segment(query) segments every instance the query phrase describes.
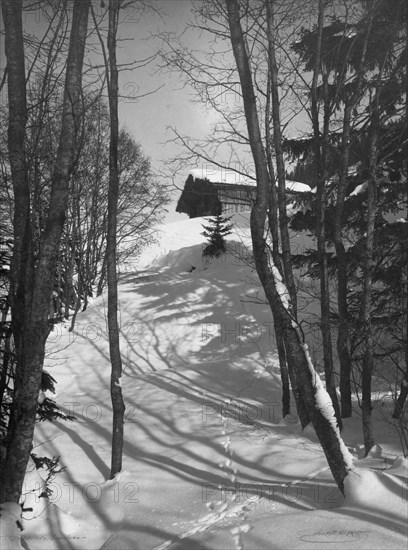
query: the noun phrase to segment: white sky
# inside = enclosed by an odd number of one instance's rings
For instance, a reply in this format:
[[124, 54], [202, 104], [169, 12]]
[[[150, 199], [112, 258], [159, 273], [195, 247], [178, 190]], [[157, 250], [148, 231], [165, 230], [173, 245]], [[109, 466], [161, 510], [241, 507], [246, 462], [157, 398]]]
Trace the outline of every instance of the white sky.
[[[169, 127], [175, 127], [180, 134], [200, 139], [204, 137], [210, 132], [212, 124], [218, 119], [215, 113], [208, 112], [203, 106], [196, 102], [192, 89], [188, 86], [184, 86], [179, 74], [160, 71], [156, 60], [149, 66], [131, 71], [123, 72], [120, 77], [120, 86], [123, 93], [137, 96], [156, 90], [153, 94], [133, 99], [122, 99], [119, 110], [120, 122], [128, 128], [137, 141], [141, 143], [146, 154], [151, 157], [153, 168], [161, 173], [166, 171], [166, 163], [183, 150], [179, 146], [170, 142], [174, 137]], [[191, 12], [193, 0], [157, 0], [153, 3], [160, 13], [149, 12], [141, 16], [134, 12], [126, 13], [119, 30], [119, 36], [132, 40], [119, 47], [118, 62], [128, 62], [134, 59], [143, 59], [156, 53], [161, 43], [154, 35], [163, 31], [181, 34], [193, 17]], [[183, 36], [183, 42], [192, 49], [206, 49], [208, 37], [194, 32], [185, 32]], [[180, 190], [175, 190], [166, 220], [170, 222], [183, 219], [187, 216], [175, 212], [175, 206], [180, 194]], [[175, 182], [178, 187], [182, 188], [187, 177], [195, 165], [186, 165]], [[205, 172], [214, 172], [217, 168], [204, 161], [198, 168]]]
[[[170, 126], [175, 126], [181, 133], [201, 137], [207, 133], [211, 126], [211, 118], [198, 103], [192, 103], [193, 95], [192, 90], [183, 86], [180, 77], [176, 73], [170, 74], [158, 71], [157, 63], [153, 62], [151, 66], [121, 74], [121, 87], [124, 92], [139, 95], [160, 88], [156, 93], [133, 100], [124, 99], [120, 104], [121, 122], [129, 128], [137, 140], [141, 142], [146, 152], [155, 161], [162, 161], [174, 154], [175, 148], [165, 142], [173, 136], [166, 130]], [[133, 41], [126, 43], [123, 49], [119, 51], [119, 60], [127, 60], [144, 58], [155, 53], [160, 46], [160, 41], [150, 35], [161, 31], [181, 33], [191, 17], [192, 0], [163, 0], [156, 2], [160, 9], [162, 16], [156, 13], [145, 14], [140, 21], [123, 21], [118, 33], [127, 38], [133, 37]], [[194, 49], [201, 39], [194, 40], [194, 34], [185, 34], [185, 41]]]

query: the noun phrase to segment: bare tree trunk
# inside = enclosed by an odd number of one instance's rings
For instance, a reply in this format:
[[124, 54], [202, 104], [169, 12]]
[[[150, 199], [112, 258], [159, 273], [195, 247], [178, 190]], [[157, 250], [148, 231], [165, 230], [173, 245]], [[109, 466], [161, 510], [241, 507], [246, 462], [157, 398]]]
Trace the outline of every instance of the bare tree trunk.
[[346, 104], [343, 121], [342, 144], [342, 159], [337, 194], [336, 211], [334, 231], [334, 241], [337, 259], [337, 284], [338, 326], [337, 349], [340, 365], [340, 385], [341, 407], [341, 417], [346, 418], [351, 417], [352, 413], [351, 384], [351, 358], [349, 349], [348, 308], [348, 284], [346, 251], [343, 243], [342, 234], [345, 198], [347, 182], [349, 159], [349, 148], [352, 105]]
[[[239, 7], [237, 0], [227, 0], [228, 19], [233, 51], [240, 79], [241, 88], [245, 91], [243, 98], [245, 115], [249, 139], [256, 170], [257, 184], [257, 195], [250, 222], [254, 257], [258, 274], [270, 306], [280, 319], [286, 350], [288, 362], [295, 370], [304, 401], [335, 480], [340, 490], [344, 492], [344, 480], [352, 464], [337, 427], [333, 423], [334, 411], [330, 398], [323, 388], [320, 380], [312, 365], [306, 346], [302, 340], [301, 330], [293, 314], [290, 303], [289, 294], [276, 267], [270, 264], [265, 236], [265, 228], [270, 190], [270, 182], [266, 157], [261, 136], [252, 76], [240, 21]], [[317, 392], [324, 397], [324, 411], [316, 400]]]
[[[2, 7], [5, 26], [5, 44], [8, 72], [9, 121], [8, 126], [8, 149], [14, 195], [14, 216], [13, 223], [14, 233], [13, 254], [11, 263], [10, 284], [11, 329], [14, 337], [17, 364], [14, 383], [14, 400], [9, 421], [7, 437], [7, 453], [1, 480], [1, 501], [10, 500], [19, 501], [28, 455], [25, 451], [23, 441], [15, 441], [15, 435], [18, 430], [18, 419], [21, 400], [26, 369], [24, 363], [24, 343], [25, 317], [31, 297], [32, 276], [26, 277], [32, 274], [33, 263], [30, 215], [30, 194], [27, 175], [27, 166], [25, 146], [26, 116], [26, 94], [22, 18], [22, 2], [9, 0], [2, 3]], [[32, 416], [31, 410], [27, 416]], [[15, 467], [17, 474], [13, 472]]]
[[[7, 436], [7, 452], [2, 478], [2, 500], [18, 502], [31, 450], [46, 342], [49, 332], [49, 306], [52, 295], [56, 264], [67, 205], [69, 177], [74, 160], [84, 52], [87, 29], [89, 0], [75, 0], [64, 92], [64, 102], [59, 145], [53, 173], [49, 209], [37, 265], [33, 277], [31, 261], [25, 264], [21, 261], [23, 250], [31, 250], [32, 238], [28, 230], [20, 228], [22, 212], [27, 214], [25, 225], [29, 219], [29, 195], [24, 155], [25, 84], [21, 2], [3, 1], [3, 12], [5, 16], [6, 41], [8, 64], [10, 121], [9, 126], [9, 138], [10, 162], [14, 165], [13, 184], [15, 192], [17, 246], [14, 253], [12, 277], [17, 277], [13, 282], [13, 332], [17, 351], [17, 363], [14, 395]], [[29, 275], [32, 280], [32, 293], [25, 289], [26, 299], [20, 300], [23, 290], [21, 282]], [[18, 313], [15, 309], [20, 304], [24, 305], [23, 311]]]
[[[296, 316], [297, 303], [296, 290], [291, 261], [291, 253], [286, 206], [286, 178], [283, 153], [278, 84], [278, 73], [273, 32], [275, 24], [274, 15], [274, 5], [271, 0], [267, 0], [266, 5], [267, 10], [268, 60], [269, 70], [266, 129], [268, 162], [271, 184], [269, 206], [269, 225], [273, 239], [273, 263], [281, 271], [281, 262], [283, 266], [284, 279], [288, 287], [294, 314]], [[291, 382], [293, 393], [302, 427], [306, 426], [311, 421], [298, 387], [295, 370], [287, 362], [284, 339], [279, 320], [275, 320], [277, 343], [283, 391], [283, 411], [289, 414], [290, 408], [289, 377]], [[276, 193], [275, 180], [275, 173], [271, 157], [271, 141], [269, 126], [269, 105], [271, 101], [272, 107], [273, 139], [277, 168], [278, 191]], [[279, 253], [279, 226], [282, 248], [282, 263]]]
[[110, 387], [113, 412], [113, 423], [111, 461], [111, 470], [110, 474], [111, 480], [122, 468], [122, 461], [125, 405], [123, 400], [121, 384], [122, 364], [119, 341], [119, 330], [117, 314], [118, 306], [116, 251], [117, 225], [117, 212], [119, 185], [118, 168], [118, 135], [119, 131], [118, 118], [118, 72], [116, 58], [116, 37], [119, 9], [119, 0], [110, 0], [109, 7], [109, 27], [108, 36], [109, 70], [108, 92], [109, 96], [110, 120], [109, 181], [108, 209], [107, 260], [108, 304], [109, 345], [111, 364], [111, 383]]
[[[403, 243], [402, 252], [403, 260], [405, 265], [402, 297], [403, 337], [405, 337], [405, 371], [399, 394], [396, 401], [392, 417], [396, 419], [400, 418], [406, 401], [408, 396], [408, 142], [405, 146], [405, 167], [406, 189], [406, 199], [407, 203], [406, 222], [404, 225], [404, 234], [405, 238]], [[408, 55], [406, 55], [405, 74], [405, 127], [408, 128]], [[408, 53], [408, 4], [405, 4], [405, 48]]]
[[272, 110], [273, 135], [277, 172], [279, 222], [281, 242], [283, 271], [286, 285], [289, 291], [294, 315], [296, 315], [297, 309], [297, 302], [296, 289], [292, 267], [290, 240], [286, 207], [286, 179], [284, 159], [282, 145], [282, 136], [280, 114], [280, 104], [278, 86], [278, 71], [276, 59], [273, 31], [275, 25], [274, 16], [274, 0], [267, 0], [266, 5], [267, 9], [268, 29], [268, 55], [271, 84]]
[[[320, 300], [321, 316], [320, 323], [323, 345], [323, 357], [326, 388], [332, 400], [340, 430], [342, 426], [335, 384], [330, 319], [330, 302], [329, 281], [326, 248], [326, 204], [327, 196], [326, 192], [328, 135], [329, 131], [330, 107], [327, 90], [327, 77], [322, 66], [322, 41], [324, 18], [324, 12], [325, 0], [319, 0], [318, 10], [317, 39], [311, 94], [311, 112], [314, 140], [315, 163], [317, 179], [316, 200], [316, 220], [317, 224], [316, 231], [320, 279]], [[323, 101], [324, 105], [323, 126], [322, 134], [320, 130], [318, 96], [318, 75], [322, 73]]]
[[405, 268], [402, 297], [403, 339], [405, 347], [405, 351], [404, 355], [405, 361], [405, 371], [400, 387], [400, 391], [396, 400], [392, 416], [395, 420], [400, 418], [404, 408], [404, 406], [408, 396], [408, 215], [407, 220], [404, 226], [405, 241], [403, 244], [402, 257], [404, 258]]
[[[265, 118], [266, 151], [268, 164], [269, 175], [271, 184], [268, 214], [268, 221], [272, 244], [272, 254], [274, 265], [278, 267], [279, 271], [282, 272], [279, 245], [279, 237], [278, 204], [276, 187], [275, 182], [275, 171], [272, 159], [272, 139], [270, 127], [270, 122], [271, 116], [270, 112], [271, 104], [271, 78], [269, 73], [267, 88], [267, 94]], [[291, 411], [290, 402], [290, 379], [283, 336], [279, 321], [274, 317], [274, 328], [279, 361], [282, 389], [282, 417], [289, 415]]]
[[378, 146], [377, 148], [379, 126], [378, 111], [378, 90], [372, 104], [370, 139], [367, 203], [366, 240], [364, 255], [363, 278], [363, 290], [361, 316], [365, 346], [362, 370], [362, 420], [365, 451], [366, 455], [374, 445], [374, 437], [372, 419], [371, 384], [374, 365], [374, 349], [375, 345], [371, 319], [372, 293], [372, 280], [375, 230], [376, 203], [377, 187], [377, 160]]
[[27, 163], [25, 145], [25, 136], [27, 117], [25, 69], [25, 60], [23, 42], [22, 13], [22, 0], [7, 0], [2, 3], [2, 8], [5, 25], [5, 49], [7, 60], [7, 77], [9, 104], [8, 139], [8, 149], [14, 195], [13, 244], [10, 279], [10, 290], [9, 294], [12, 317], [12, 330], [15, 337], [15, 344], [18, 361], [22, 363], [22, 337], [24, 330], [26, 305], [31, 299], [33, 276], [33, 263], [30, 206], [30, 192], [27, 174]]

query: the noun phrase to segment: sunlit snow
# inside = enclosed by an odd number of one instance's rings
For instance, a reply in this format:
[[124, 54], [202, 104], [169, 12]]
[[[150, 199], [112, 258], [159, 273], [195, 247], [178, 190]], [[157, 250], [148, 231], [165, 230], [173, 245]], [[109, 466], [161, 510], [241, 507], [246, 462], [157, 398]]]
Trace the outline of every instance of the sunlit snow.
[[[119, 285], [121, 342], [124, 371], [120, 381], [126, 405], [125, 438], [122, 472], [109, 481], [112, 412], [110, 400], [110, 371], [106, 315], [106, 296], [98, 297], [85, 312], [78, 315], [74, 333], [61, 326], [51, 334], [45, 367], [57, 381], [57, 401], [64, 411], [76, 416], [76, 422], [37, 423], [33, 451], [39, 456], [59, 456], [65, 470], [54, 477], [49, 485], [53, 494], [47, 499], [39, 497], [47, 471], [30, 469], [25, 482], [23, 507], [33, 509], [23, 512], [23, 532], [15, 525], [16, 510], [1, 509], [2, 548], [19, 548], [21, 533], [24, 548], [35, 550], [128, 550], [309, 549], [407, 549], [407, 461], [402, 456], [398, 437], [384, 420], [376, 419], [377, 451], [363, 460], [358, 457], [362, 442], [361, 423], [358, 413], [346, 420], [343, 435], [347, 452], [351, 452], [356, 469], [346, 477], [346, 499], [338, 491], [313, 430], [301, 431], [294, 407], [291, 415], [282, 420], [280, 377], [272, 320], [253, 266], [248, 262], [249, 214], [234, 215], [235, 230], [229, 238], [228, 254], [216, 260], [204, 260], [201, 255], [204, 238], [201, 234], [203, 219], [183, 220], [157, 229], [157, 241], [141, 258], [122, 265]], [[327, 407], [322, 385], [317, 385], [321, 408]], [[311, 362], [319, 361], [319, 350], [309, 348]], [[293, 243], [302, 246], [300, 237]]]

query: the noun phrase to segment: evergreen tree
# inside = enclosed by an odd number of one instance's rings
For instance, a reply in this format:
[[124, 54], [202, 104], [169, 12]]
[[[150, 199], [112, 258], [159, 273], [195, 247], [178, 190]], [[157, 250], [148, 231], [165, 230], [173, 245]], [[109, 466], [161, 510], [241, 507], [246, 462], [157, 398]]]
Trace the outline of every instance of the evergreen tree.
[[233, 224], [229, 223], [232, 217], [223, 217], [222, 215], [218, 215], [209, 220], [209, 225], [203, 225], [204, 230], [202, 233], [209, 241], [203, 250], [203, 256], [215, 257], [219, 257], [221, 254], [226, 252], [226, 244], [225, 237], [232, 233]]

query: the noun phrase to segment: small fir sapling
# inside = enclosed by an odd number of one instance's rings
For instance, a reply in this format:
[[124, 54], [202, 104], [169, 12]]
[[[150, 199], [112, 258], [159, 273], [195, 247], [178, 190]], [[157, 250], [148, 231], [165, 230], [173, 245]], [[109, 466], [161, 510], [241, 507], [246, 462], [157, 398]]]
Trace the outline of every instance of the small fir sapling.
[[233, 226], [230, 222], [232, 216], [226, 217], [218, 215], [209, 220], [208, 226], [203, 224], [204, 231], [201, 234], [205, 236], [208, 240], [208, 242], [205, 246], [202, 253], [203, 256], [217, 257], [226, 252], [226, 244], [225, 237], [232, 233]]

